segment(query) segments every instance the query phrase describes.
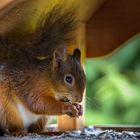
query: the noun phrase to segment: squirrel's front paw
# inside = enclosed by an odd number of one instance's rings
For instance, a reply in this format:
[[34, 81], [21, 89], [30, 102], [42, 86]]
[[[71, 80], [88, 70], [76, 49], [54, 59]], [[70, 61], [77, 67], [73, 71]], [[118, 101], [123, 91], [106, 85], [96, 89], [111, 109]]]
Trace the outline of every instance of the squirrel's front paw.
[[83, 114], [83, 109], [82, 105], [75, 103], [72, 104], [77, 108], [78, 112], [78, 116], [82, 116]]
[[72, 117], [77, 117], [81, 116], [83, 111], [82, 110], [82, 106], [78, 104], [74, 103], [75, 104], [67, 104], [65, 110], [66, 114]]

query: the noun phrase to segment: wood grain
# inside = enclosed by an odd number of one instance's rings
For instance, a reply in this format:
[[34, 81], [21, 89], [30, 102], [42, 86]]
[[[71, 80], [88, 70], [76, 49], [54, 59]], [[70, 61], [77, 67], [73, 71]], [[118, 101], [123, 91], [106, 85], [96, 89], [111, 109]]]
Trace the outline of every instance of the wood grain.
[[95, 125], [94, 128], [105, 130], [113, 130], [121, 132], [123, 131], [127, 131], [140, 132], [140, 125]]
[[0, 9], [4, 8], [5, 6], [14, 1], [15, 0], [0, 0]]
[[107, 0], [102, 6], [102, 7], [97, 10], [95, 14], [94, 13], [92, 17], [87, 23], [87, 48], [87, 52], [86, 50], [87, 57], [97, 57], [105, 55], [111, 52], [115, 49], [117, 48], [123, 43], [132, 37], [140, 32], [140, 1], [138, 0]]

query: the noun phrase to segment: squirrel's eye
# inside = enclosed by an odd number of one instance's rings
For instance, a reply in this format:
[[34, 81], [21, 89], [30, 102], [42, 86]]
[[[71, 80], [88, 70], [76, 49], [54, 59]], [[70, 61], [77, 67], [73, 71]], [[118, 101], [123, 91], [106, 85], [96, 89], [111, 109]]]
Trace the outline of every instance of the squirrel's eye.
[[67, 85], [72, 86], [74, 83], [74, 77], [70, 74], [66, 74], [64, 78], [64, 81]]
[[71, 84], [72, 84], [72, 79], [73, 81], [72, 77], [68, 76], [67, 75], [66, 80], [67, 82]]

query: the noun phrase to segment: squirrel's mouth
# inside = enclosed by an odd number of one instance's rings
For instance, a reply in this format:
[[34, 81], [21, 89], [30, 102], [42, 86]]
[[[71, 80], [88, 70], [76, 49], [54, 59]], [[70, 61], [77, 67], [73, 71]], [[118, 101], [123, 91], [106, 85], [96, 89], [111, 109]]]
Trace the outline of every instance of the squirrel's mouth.
[[66, 97], [65, 96], [63, 97], [58, 101], [65, 102], [70, 102], [70, 100]]

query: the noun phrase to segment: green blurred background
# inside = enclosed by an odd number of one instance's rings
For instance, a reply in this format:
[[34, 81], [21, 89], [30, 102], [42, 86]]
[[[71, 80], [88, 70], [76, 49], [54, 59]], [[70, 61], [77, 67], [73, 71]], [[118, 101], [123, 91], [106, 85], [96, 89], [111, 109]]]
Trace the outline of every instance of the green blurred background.
[[129, 41], [123, 45], [123, 47], [114, 53], [108, 56], [102, 58], [98, 58], [86, 59], [86, 71], [87, 78], [86, 101], [85, 125], [102, 124], [127, 124], [140, 125], [140, 36], [137, 36]]

